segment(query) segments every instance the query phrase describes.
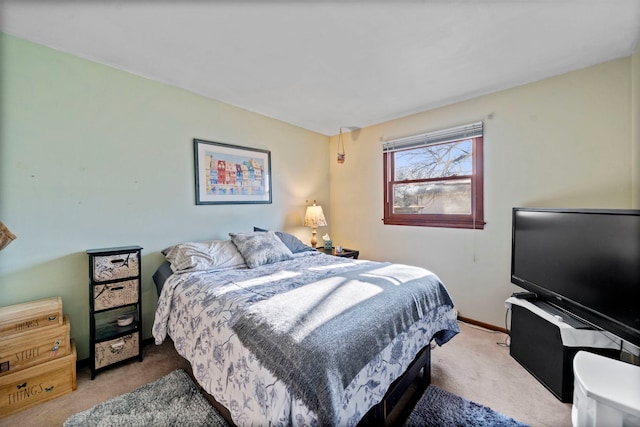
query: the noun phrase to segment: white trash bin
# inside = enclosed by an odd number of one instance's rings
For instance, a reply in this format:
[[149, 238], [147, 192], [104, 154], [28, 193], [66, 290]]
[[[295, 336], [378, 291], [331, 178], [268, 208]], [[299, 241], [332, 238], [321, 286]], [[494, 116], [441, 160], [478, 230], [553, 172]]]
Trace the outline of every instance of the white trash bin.
[[574, 388], [572, 414], [572, 423], [574, 427], [598, 427], [602, 426], [613, 427], [621, 427], [640, 426], [640, 367], [627, 363], [584, 351], [579, 351], [574, 358], [573, 362], [574, 378]]

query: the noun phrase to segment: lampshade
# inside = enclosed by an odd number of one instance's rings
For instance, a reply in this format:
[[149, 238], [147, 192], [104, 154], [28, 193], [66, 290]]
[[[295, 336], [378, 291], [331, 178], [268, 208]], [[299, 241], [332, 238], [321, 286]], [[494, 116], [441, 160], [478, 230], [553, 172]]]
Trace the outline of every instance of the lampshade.
[[304, 221], [304, 227], [311, 227], [328, 226], [321, 206], [314, 203], [312, 206], [308, 206], [306, 210]]

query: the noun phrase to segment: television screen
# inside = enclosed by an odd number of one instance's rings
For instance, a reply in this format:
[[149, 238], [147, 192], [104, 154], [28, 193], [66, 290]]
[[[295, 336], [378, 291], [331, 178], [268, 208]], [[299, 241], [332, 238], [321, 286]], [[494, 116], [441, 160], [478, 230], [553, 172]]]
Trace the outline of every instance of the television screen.
[[564, 309], [586, 321], [640, 347], [640, 210], [577, 210], [513, 208], [511, 282]]

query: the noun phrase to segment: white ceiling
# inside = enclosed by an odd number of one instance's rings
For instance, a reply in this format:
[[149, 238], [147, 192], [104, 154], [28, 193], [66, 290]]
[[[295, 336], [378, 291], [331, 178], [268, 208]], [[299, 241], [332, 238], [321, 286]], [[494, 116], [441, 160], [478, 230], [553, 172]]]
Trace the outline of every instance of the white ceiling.
[[0, 30], [50, 47], [178, 87], [326, 135], [336, 135], [341, 127], [363, 127], [632, 54], [640, 39], [640, 0], [426, 0], [240, 1], [98, 0], [72, 1], [0, 0]]

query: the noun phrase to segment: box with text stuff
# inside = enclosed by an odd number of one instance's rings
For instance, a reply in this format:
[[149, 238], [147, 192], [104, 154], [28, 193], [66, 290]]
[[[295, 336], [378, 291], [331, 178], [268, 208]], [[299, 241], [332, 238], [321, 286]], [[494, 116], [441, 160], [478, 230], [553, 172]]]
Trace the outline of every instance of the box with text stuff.
[[74, 340], [71, 340], [71, 350], [68, 355], [52, 360], [18, 371], [0, 377], [0, 418], [11, 415], [41, 403], [71, 392], [77, 388], [76, 375], [76, 366], [77, 354]]
[[70, 321], [68, 317], [64, 315], [64, 320], [62, 325], [55, 325], [29, 330], [6, 336], [0, 337], [0, 377], [21, 370], [58, 358], [66, 356], [71, 353], [70, 342]]

